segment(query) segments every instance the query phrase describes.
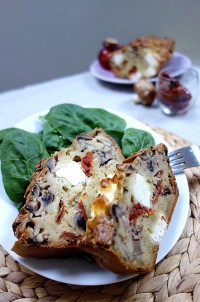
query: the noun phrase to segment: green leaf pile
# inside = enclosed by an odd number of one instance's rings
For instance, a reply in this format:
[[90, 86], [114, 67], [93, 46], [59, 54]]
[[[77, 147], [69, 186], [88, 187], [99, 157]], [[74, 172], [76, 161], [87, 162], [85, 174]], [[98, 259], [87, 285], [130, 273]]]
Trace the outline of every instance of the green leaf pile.
[[1, 168], [3, 183], [7, 194], [11, 200], [15, 202], [18, 208], [24, 203], [24, 193], [27, 187], [30, 182], [36, 166], [41, 159], [46, 158], [56, 151], [64, 147], [69, 147], [79, 133], [87, 133], [97, 127], [104, 129], [118, 144], [122, 149], [122, 153], [127, 157], [141, 149], [146, 148], [156, 143], [151, 134], [142, 130], [131, 128], [126, 128], [126, 121], [120, 117], [105, 110], [100, 108], [84, 108], [80, 106], [72, 104], [61, 104], [51, 108], [48, 114], [40, 118], [43, 122], [43, 130], [39, 133], [31, 133], [20, 129], [14, 128], [4, 129], [0, 131], [0, 144]]
[[77, 134], [86, 133], [92, 130], [97, 127], [103, 128], [105, 131], [110, 133], [116, 131], [115, 136], [118, 140], [121, 135], [120, 131], [124, 131], [126, 124], [125, 120], [116, 115], [109, 112], [103, 109], [97, 108], [84, 108], [80, 106], [71, 104], [62, 104], [51, 108], [48, 114], [41, 119], [44, 121], [44, 127], [42, 139], [47, 149], [52, 150], [58, 150], [62, 147], [68, 147], [73, 141]]

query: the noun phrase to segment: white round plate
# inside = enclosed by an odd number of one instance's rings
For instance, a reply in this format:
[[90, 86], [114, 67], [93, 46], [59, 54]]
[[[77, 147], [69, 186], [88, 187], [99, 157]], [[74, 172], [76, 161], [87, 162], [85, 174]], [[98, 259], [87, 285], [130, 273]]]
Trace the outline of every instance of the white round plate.
[[[117, 78], [113, 73], [113, 72], [107, 70], [102, 67], [101, 66], [98, 60], [96, 60], [90, 65], [90, 70], [94, 77], [101, 80], [112, 83], [121, 84], [133, 84], [136, 82], [134, 81], [129, 80], [131, 79]], [[169, 67], [174, 69], [178, 72], [176, 72], [176, 76], [178, 76], [183, 73], [183, 70], [189, 68], [191, 65], [191, 61], [186, 55], [176, 52], [174, 52], [172, 59], [166, 64], [165, 68]], [[157, 77], [153, 77], [149, 79], [150, 81], [155, 82], [157, 79]]]
[[[48, 259], [26, 258], [20, 257], [11, 250], [16, 239], [14, 236], [12, 228], [12, 224], [18, 213], [18, 211], [14, 204], [9, 199], [5, 192], [2, 180], [2, 176], [0, 172], [0, 208], [1, 206], [0, 217], [1, 224], [0, 233], [0, 243], [11, 256], [20, 263], [27, 267], [31, 270], [47, 278], [61, 282], [79, 285], [101, 285], [114, 283], [128, 279], [135, 275], [116, 275], [101, 268], [95, 263], [91, 263], [84, 259], [78, 257], [62, 259], [56, 258]], [[170, 225], [161, 242], [157, 260], [158, 263], [170, 251], [180, 236], [182, 232], [186, 222], [189, 209], [189, 192], [187, 180], [184, 174], [180, 174], [176, 177], [180, 193], [179, 197]], [[41, 122], [38, 119], [38, 117], [47, 113], [47, 111], [44, 111], [37, 114], [33, 115], [17, 124], [16, 127], [29, 131], [36, 132], [40, 130], [42, 126]], [[164, 142], [159, 135], [140, 122], [128, 116], [115, 111], [110, 110], [111, 112], [116, 114], [125, 119], [127, 123], [127, 127], [132, 127], [145, 130], [151, 133], [154, 137], [156, 143]]]

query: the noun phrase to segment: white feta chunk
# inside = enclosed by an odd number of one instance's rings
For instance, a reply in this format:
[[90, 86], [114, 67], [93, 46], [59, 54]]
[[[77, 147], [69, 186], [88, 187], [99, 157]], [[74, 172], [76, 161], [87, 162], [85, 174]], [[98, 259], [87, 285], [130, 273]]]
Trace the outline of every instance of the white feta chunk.
[[59, 177], [63, 177], [73, 185], [77, 185], [82, 183], [86, 181], [87, 177], [83, 171], [79, 163], [72, 161], [65, 166], [56, 171], [56, 176]]
[[120, 53], [117, 53], [113, 55], [112, 60], [115, 65], [121, 65], [125, 58], [124, 54]]
[[138, 174], [134, 174], [133, 185], [133, 192], [135, 203], [139, 202], [141, 204], [146, 207], [150, 208], [151, 206], [151, 192], [150, 185], [147, 183], [145, 178], [141, 175], [137, 173]]

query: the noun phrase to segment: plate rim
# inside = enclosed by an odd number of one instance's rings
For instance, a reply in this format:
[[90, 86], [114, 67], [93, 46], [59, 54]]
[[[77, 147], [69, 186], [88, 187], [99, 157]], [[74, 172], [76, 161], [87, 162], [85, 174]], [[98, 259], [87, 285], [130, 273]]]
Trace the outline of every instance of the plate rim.
[[[108, 71], [102, 67], [101, 66], [98, 60], [99, 59], [96, 59], [90, 64], [89, 69], [92, 75], [96, 78], [105, 82], [111, 83], [113, 84], [132, 85], [136, 83], [135, 81], [131, 81], [130, 79], [127, 79], [115, 77], [112, 71]], [[172, 57], [171, 60], [162, 68], [167, 68], [169, 63], [174, 59], [177, 57], [184, 59], [187, 63], [187, 68], [191, 67], [192, 63], [190, 58], [186, 55], [180, 52], [174, 52]], [[157, 77], [154, 77], [147, 79], [152, 82], [156, 82], [157, 81]], [[102, 71], [102, 73], [100, 73], [99, 74], [98, 69]], [[176, 73], [177, 76], [181, 74], [182, 73]]]
[[[119, 275], [119, 276], [105, 270], [103, 270], [103, 274], [110, 275], [110, 273], [113, 277], [112, 280], [104, 282], [105, 281], [91, 282], [84, 282], [86, 281], [80, 282], [74, 282], [70, 279], [66, 280], [54, 277], [45, 272], [41, 271], [29, 264], [29, 258], [24, 258], [17, 255], [12, 251], [5, 248], [4, 243], [0, 241], [0, 243], [11, 256], [17, 261], [21, 263], [34, 272], [52, 280], [65, 283], [76, 285], [90, 286], [103, 285], [111, 284], [127, 280], [136, 276], [132, 274], [128, 275]], [[132, 117], [128, 115], [109, 108], [104, 108], [112, 113], [116, 114], [123, 118], [126, 118], [136, 123], [137, 124], [142, 126], [142, 129], [145, 129], [154, 135], [158, 139], [167, 144], [163, 138], [153, 130], [143, 123]], [[16, 127], [27, 130], [23, 126], [23, 124], [29, 122], [31, 119], [36, 122], [38, 121], [38, 117], [48, 112], [49, 109], [44, 110], [31, 115], [17, 123], [15, 126]], [[160, 256], [159, 251], [158, 254], [156, 264], [163, 259], [173, 247], [178, 240], [177, 237], [166, 251], [165, 250], [165, 255]], [[185, 182], [187, 194], [187, 199], [186, 197], [189, 211], [189, 187], [186, 178], [185, 174], [181, 174], [181, 176], [183, 183]], [[179, 235], [181, 235], [185, 224], [188, 218], [186, 218], [183, 226], [181, 231]], [[34, 257], [33, 262], [39, 260]], [[0, 193], [0, 201], [1, 203], [2, 197]], [[95, 264], [95, 268], [99, 265]], [[3, 188], [3, 185], [1, 180], [1, 184]], [[34, 127], [38, 127], [35, 124]], [[179, 199], [176, 203], [178, 204]], [[169, 231], [167, 229], [166, 233]], [[93, 108], [97, 108], [96, 106]], [[11, 204], [13, 204], [12, 202], [11, 200]], [[1, 194], [1, 187], [0, 192]], [[170, 227], [171, 223], [169, 226]]]

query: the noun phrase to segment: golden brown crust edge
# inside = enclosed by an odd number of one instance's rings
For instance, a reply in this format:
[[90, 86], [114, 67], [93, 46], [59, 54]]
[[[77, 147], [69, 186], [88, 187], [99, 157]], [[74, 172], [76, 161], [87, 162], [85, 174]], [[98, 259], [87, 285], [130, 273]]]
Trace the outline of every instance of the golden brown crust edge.
[[154, 256], [154, 263], [152, 263], [152, 266], [146, 266], [144, 270], [141, 266], [135, 266], [134, 269], [131, 267], [127, 267], [125, 264], [115, 252], [110, 248], [103, 247], [103, 248], [99, 245], [94, 245], [91, 240], [87, 238], [86, 240], [81, 242], [80, 247], [82, 249], [86, 252], [93, 254], [97, 263], [103, 268], [116, 274], [142, 274], [147, 273], [153, 271], [155, 264], [157, 255], [158, 247], [158, 246], [155, 247]]
[[121, 161], [123, 161], [125, 159], [122, 153], [122, 150], [121, 149], [114, 139], [109, 135], [101, 128], [95, 128], [95, 129], [88, 133], [88, 135], [92, 135], [90, 136], [95, 137], [98, 132], [103, 132], [105, 137], [107, 137], [113, 144], [114, 145], [116, 150], [118, 151], [121, 156]]
[[149, 48], [154, 52], [158, 54], [159, 54], [160, 58], [159, 61], [161, 65], [161, 67], [169, 60], [171, 59], [174, 49], [175, 45], [175, 40], [172, 38], [160, 38], [154, 35], [147, 37], [142, 37], [135, 40], [131, 45], [138, 46], [144, 46]]
[[83, 253], [83, 251], [81, 251], [77, 248], [70, 247], [66, 248], [60, 247], [59, 249], [57, 246], [57, 248], [45, 246], [38, 245], [37, 248], [33, 245], [28, 245], [24, 243], [19, 239], [19, 240], [15, 242], [12, 248], [12, 252], [13, 251], [17, 254], [22, 257], [32, 257], [43, 258], [58, 257], [62, 257], [75, 256]]
[[[124, 160], [123, 163], [128, 163], [133, 162], [135, 158], [139, 156], [146, 150], [148, 150], [148, 148], [147, 148], [140, 150], [134, 153]], [[167, 154], [168, 150], [168, 149], [165, 144], [161, 143], [158, 144], [154, 146], [152, 146], [157, 152], [158, 150], [164, 148]]]

